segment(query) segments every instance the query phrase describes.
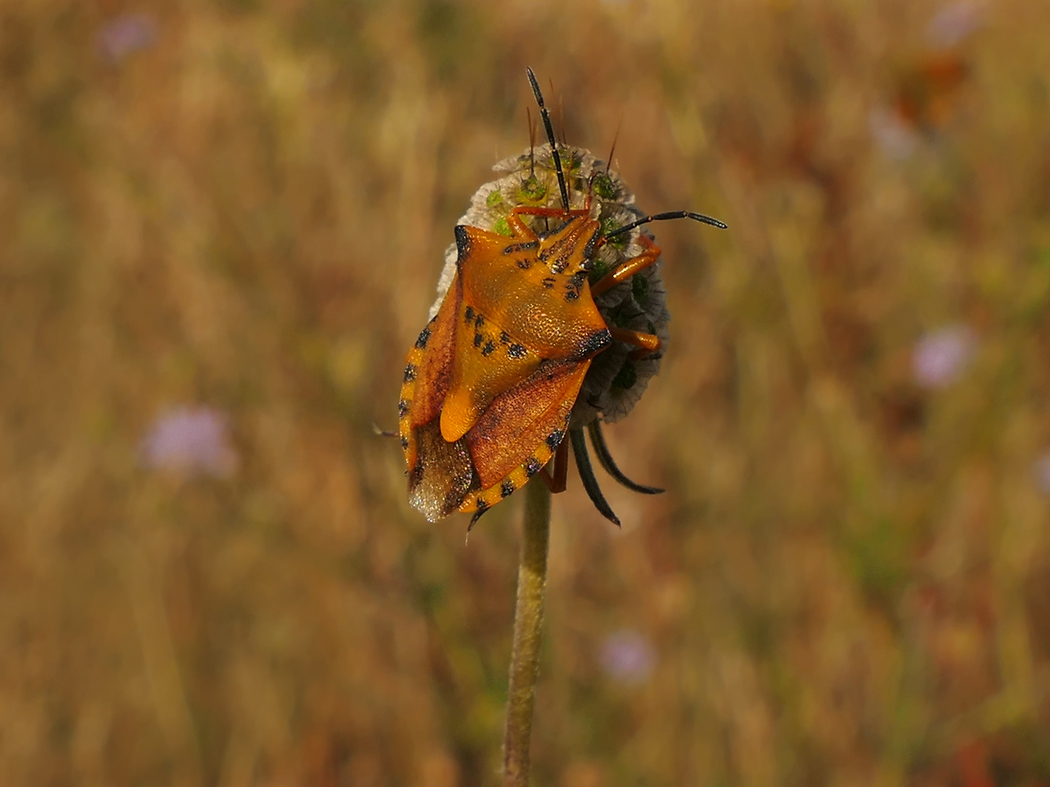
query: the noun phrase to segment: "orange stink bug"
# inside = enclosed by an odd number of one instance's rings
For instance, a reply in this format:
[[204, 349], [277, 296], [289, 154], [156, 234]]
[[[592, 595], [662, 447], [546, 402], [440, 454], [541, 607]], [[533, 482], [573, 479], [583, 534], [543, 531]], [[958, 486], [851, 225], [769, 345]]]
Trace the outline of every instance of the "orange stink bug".
[[582, 431], [586, 428], [601, 464], [617, 481], [636, 491], [653, 494], [662, 491], [631, 482], [615, 465], [601, 435], [599, 421], [614, 421], [628, 411], [658, 367], [668, 320], [658, 263], [660, 250], [641, 226], [653, 221], [687, 218], [724, 228], [722, 221], [684, 210], [647, 216], [634, 206], [634, 197], [616, 174], [587, 151], [557, 143], [543, 98], [531, 68], [527, 72], [549, 143], [495, 165], [502, 177], [480, 188], [456, 229], [431, 318], [408, 353], [399, 403], [399, 437], [406, 457], [410, 503], [433, 522], [455, 511], [474, 513], [470, 526], [489, 508], [511, 494], [555, 458], [553, 476], [542, 475], [554, 492], [564, 490], [570, 442], [588, 495], [602, 514], [619, 525], [595, 480]]

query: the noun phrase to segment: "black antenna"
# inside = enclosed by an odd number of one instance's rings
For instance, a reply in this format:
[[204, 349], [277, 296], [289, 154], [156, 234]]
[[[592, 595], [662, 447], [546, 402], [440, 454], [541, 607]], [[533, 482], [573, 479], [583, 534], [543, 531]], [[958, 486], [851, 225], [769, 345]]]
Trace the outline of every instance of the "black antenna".
[[526, 107], [529, 135], [530, 175], [530, 179], [535, 177], [535, 127], [531, 118], [531, 113], [528, 107]]
[[564, 208], [569, 211], [570, 206], [566, 184], [559, 153], [549, 113], [546, 107], [536, 78], [531, 68], [527, 67], [527, 74], [536, 100], [540, 110], [548, 141], [552, 150], [552, 155], [555, 167]]
[[649, 215], [618, 228], [606, 234], [606, 239], [628, 232], [639, 226], [655, 221], [672, 220], [686, 218], [698, 221], [722, 229], [728, 229], [727, 225], [721, 221], [706, 215], [684, 210], [680, 211], [665, 212], [653, 215]]

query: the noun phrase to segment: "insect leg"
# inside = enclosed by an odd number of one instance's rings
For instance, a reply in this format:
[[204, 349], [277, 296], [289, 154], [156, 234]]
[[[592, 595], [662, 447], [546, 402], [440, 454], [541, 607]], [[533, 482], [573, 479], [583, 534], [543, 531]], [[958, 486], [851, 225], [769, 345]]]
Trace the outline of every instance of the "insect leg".
[[[516, 218], [521, 215], [552, 216], [564, 217], [579, 216], [587, 216], [590, 212], [586, 209], [567, 209], [538, 206], [519, 205], [513, 208], [510, 212], [511, 216]], [[508, 222], [513, 221], [508, 218]]]
[[570, 429], [569, 433], [580, 477], [588, 496], [599, 512], [608, 519], [619, 527], [621, 523], [605, 499], [598, 484], [591, 465], [583, 429]]
[[617, 466], [610, 453], [601, 429], [599, 420], [594, 420], [588, 426], [588, 432], [592, 446], [602, 467], [620, 484], [633, 491], [645, 494], [658, 494], [663, 492], [664, 490], [639, 484], [628, 478]]
[[633, 345], [640, 349], [631, 356], [644, 357], [650, 355], [660, 350], [662, 343], [657, 335], [612, 326], [608, 328], [614, 340]]
[[512, 232], [514, 237], [535, 240], [536, 235], [521, 218], [522, 215], [533, 215], [545, 217], [557, 216], [566, 218], [579, 215], [589, 215], [589, 210], [567, 210], [563, 209], [537, 206], [517, 206], [510, 211], [507, 217], [507, 222]]
[[633, 345], [638, 348], [630, 353], [628, 357], [632, 360], [638, 360], [646, 358], [658, 352], [662, 347], [662, 342], [657, 335], [610, 326], [609, 331], [614, 340], [627, 344]]
[[649, 237], [643, 234], [639, 236], [639, 243], [646, 248], [637, 256], [625, 261], [597, 282], [591, 286], [591, 295], [596, 296], [631, 277], [655, 263], [659, 258], [661, 250]]
[[557, 494], [565, 491], [567, 487], [568, 457], [568, 442], [563, 440], [559, 445], [553, 460], [553, 472], [550, 472], [545, 468], [540, 471], [540, 476], [552, 494]]

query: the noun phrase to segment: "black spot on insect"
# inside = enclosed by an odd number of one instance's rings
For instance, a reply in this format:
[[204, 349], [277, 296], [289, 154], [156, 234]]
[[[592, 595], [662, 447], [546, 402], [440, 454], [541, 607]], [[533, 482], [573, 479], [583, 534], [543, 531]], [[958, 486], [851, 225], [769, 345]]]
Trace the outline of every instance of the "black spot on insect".
[[464, 312], [464, 320], [466, 324], [473, 322], [475, 315], [475, 313], [473, 309], [470, 305], [466, 305]]
[[475, 348], [480, 347], [483, 340], [483, 336], [479, 333], [475, 333], [473, 339], [473, 344]]
[[405, 368], [404, 373], [404, 382], [406, 383], [414, 381], [418, 370], [416, 365], [412, 364], [408, 364]]
[[466, 226], [460, 225], [455, 227], [454, 232], [456, 238], [457, 250], [458, 254], [457, 265], [469, 256], [471, 247], [470, 237]]
[[506, 344], [510, 342], [510, 335], [505, 331], [501, 331], [500, 336], [500, 343]]
[[531, 477], [537, 473], [542, 469], [542, 465], [536, 457], [530, 457], [525, 464], [525, 470], [528, 477]]
[[519, 269], [528, 270], [531, 266], [531, 261], [528, 257], [522, 256], [516, 259], [516, 264]]
[[399, 418], [402, 418], [408, 414], [410, 404], [407, 400], [401, 399], [398, 404]]
[[407, 438], [403, 437], [400, 440], [401, 446], [403, 450], [407, 450], [407, 449], [409, 445], [409, 441]]
[[555, 450], [561, 442], [564, 436], [564, 432], [561, 430], [554, 430], [546, 439], [546, 444], [551, 451]]
[[571, 302], [575, 301], [579, 299], [583, 284], [587, 276], [586, 271], [582, 270], [576, 272], [567, 280], [565, 285], [566, 291], [565, 296], [565, 300]]
[[424, 349], [428, 343], [431, 333], [429, 327], [425, 327], [420, 334], [414, 346], [418, 349]]
[[593, 333], [584, 340], [573, 360], [581, 360], [593, 356], [607, 347], [612, 341], [612, 335], [606, 327]]
[[518, 359], [523, 358], [526, 354], [526, 348], [522, 345], [518, 343], [514, 343], [509, 346], [508, 351], [508, 356], [513, 359]]
[[556, 280], [554, 277], [546, 277], [541, 280], [542, 286], [547, 289], [551, 289], [555, 286]]
[[487, 356], [494, 352], [497, 346], [491, 339], [487, 341], [482, 349], [482, 355]]
[[508, 256], [536, 249], [539, 245], [537, 241], [530, 241], [516, 244], [511, 244], [504, 249], [503, 254]]
[[412, 468], [410, 475], [410, 480], [413, 485], [418, 483], [422, 480], [424, 473], [424, 467], [421, 461]]
[[599, 234], [595, 234], [587, 244], [584, 250], [584, 256], [588, 259], [592, 259], [596, 251], [599, 241], [603, 236], [600, 232]]
[[501, 484], [500, 490], [501, 498], [505, 498], [509, 496], [514, 492], [516, 488], [513, 482], [509, 478], [504, 480]]
[[482, 314], [477, 314], [474, 321], [475, 329], [479, 331], [484, 324], [485, 320]]

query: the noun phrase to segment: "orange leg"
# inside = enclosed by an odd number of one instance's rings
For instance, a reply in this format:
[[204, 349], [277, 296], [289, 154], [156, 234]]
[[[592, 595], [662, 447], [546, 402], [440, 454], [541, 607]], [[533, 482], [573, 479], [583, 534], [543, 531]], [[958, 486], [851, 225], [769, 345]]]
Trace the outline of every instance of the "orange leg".
[[522, 215], [549, 216], [567, 217], [581, 215], [589, 215], [589, 208], [582, 210], [566, 210], [561, 208], [518, 206], [511, 210], [507, 217], [507, 221], [515, 237], [535, 239], [535, 234], [524, 222], [521, 218]]
[[589, 215], [590, 211], [587, 207], [580, 209], [570, 209], [536, 206], [517, 206], [511, 210], [511, 215], [519, 215], [523, 214], [527, 215], [548, 216], [576, 216]]
[[552, 494], [564, 492], [567, 487], [568, 455], [569, 440], [563, 440], [556, 451], [553, 461], [553, 473], [549, 473], [545, 467], [540, 472], [540, 476]]
[[655, 263], [659, 258], [661, 251], [659, 247], [645, 235], [640, 235], [639, 242], [646, 248], [639, 255], [626, 261], [605, 276], [591, 287], [592, 296], [596, 296], [631, 277]]
[[630, 358], [636, 360], [646, 357], [660, 350], [663, 344], [657, 335], [651, 334], [610, 326], [609, 329], [610, 333], [615, 340], [638, 347], [639, 349], [631, 353]]

